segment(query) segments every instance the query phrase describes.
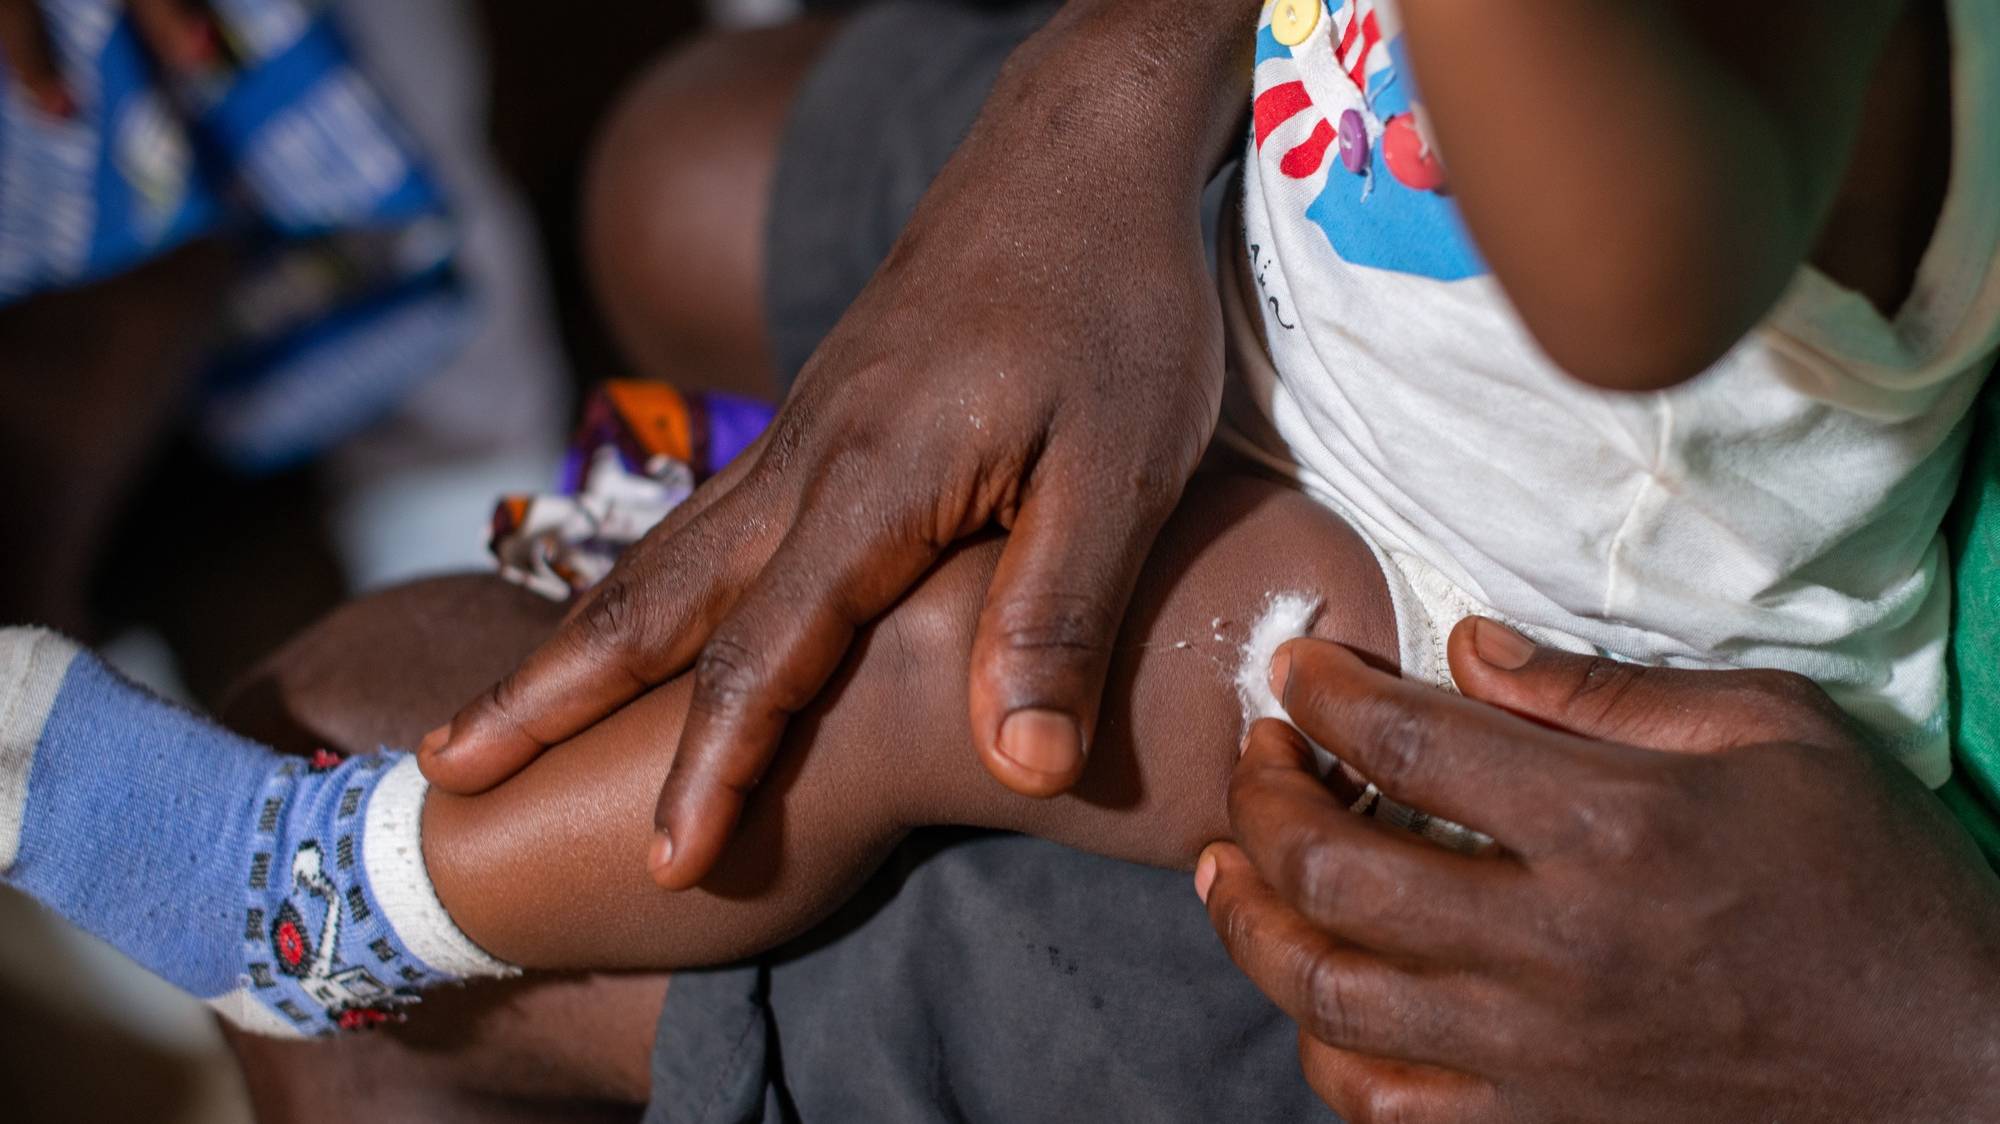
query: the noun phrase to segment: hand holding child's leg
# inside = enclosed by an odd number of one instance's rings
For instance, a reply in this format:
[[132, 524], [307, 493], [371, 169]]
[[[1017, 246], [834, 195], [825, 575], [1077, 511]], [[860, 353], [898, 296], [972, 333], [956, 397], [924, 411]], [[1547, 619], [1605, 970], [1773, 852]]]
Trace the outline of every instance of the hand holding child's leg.
[[411, 759], [393, 754], [311, 764], [281, 757], [137, 690], [59, 637], [32, 629], [0, 632], [0, 817], [0, 874], [176, 983], [266, 1032], [309, 1032], [378, 1022], [433, 983], [507, 972], [509, 962], [543, 968], [669, 967], [730, 960], [799, 933], [850, 893], [908, 827], [945, 822], [1019, 830], [1128, 860], [1188, 865], [1205, 842], [1224, 834], [1223, 795], [1242, 719], [1233, 684], [1244, 636], [1273, 591], [1307, 591], [1326, 605], [1314, 631], [1384, 656], [1395, 644], [1381, 578], [1362, 543], [1323, 509], [1297, 493], [1252, 480], [1212, 478], [1191, 491], [1148, 566], [1118, 646], [1091, 771], [1073, 793], [1048, 801], [1025, 800], [996, 786], [967, 751], [963, 676], [978, 602], [998, 554], [995, 542], [960, 551], [866, 636], [837, 682], [792, 725], [795, 744], [749, 806], [743, 836], [701, 889], [673, 895], [654, 887], [644, 868], [653, 802], [687, 705], [688, 683], [671, 683], [480, 798], [428, 795]]
[[686, 680], [673, 682], [542, 757], [516, 778], [476, 798], [432, 792], [424, 826], [428, 868], [453, 919], [481, 946], [514, 963], [549, 968], [683, 966], [731, 960], [801, 932], [847, 896], [910, 827], [957, 823], [1021, 831], [1130, 861], [1190, 866], [1202, 846], [1227, 832], [1224, 795], [1243, 721], [1233, 682], [1245, 638], [1273, 592], [1306, 592], [1325, 605], [1313, 630], [1393, 662], [1395, 639], [1382, 580], [1366, 547], [1328, 511], [1297, 492], [1248, 478], [1208, 476], [1194, 484], [1148, 563], [1116, 649], [1091, 766], [1073, 793], [1048, 800], [1025, 799], [992, 782], [969, 747], [963, 677], [979, 604], [999, 551], [991, 541], [953, 555], [860, 640], [830, 690], [793, 720], [788, 744], [746, 810], [743, 829], [712, 876], [694, 891], [663, 893], [644, 869], [654, 805], [690, 697]]

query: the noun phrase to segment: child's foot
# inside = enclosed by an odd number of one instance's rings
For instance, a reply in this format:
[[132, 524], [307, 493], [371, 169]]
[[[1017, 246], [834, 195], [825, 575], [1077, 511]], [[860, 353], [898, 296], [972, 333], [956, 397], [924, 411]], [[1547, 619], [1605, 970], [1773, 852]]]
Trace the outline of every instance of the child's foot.
[[288, 1037], [359, 1028], [388, 1020], [427, 986], [471, 977], [509, 974], [514, 970], [482, 952], [452, 924], [431, 887], [419, 845], [424, 782], [413, 758], [397, 752], [347, 760], [323, 753], [310, 760], [281, 757], [125, 682], [88, 652], [44, 629], [0, 628], [0, 881], [17, 887], [251, 1031]]

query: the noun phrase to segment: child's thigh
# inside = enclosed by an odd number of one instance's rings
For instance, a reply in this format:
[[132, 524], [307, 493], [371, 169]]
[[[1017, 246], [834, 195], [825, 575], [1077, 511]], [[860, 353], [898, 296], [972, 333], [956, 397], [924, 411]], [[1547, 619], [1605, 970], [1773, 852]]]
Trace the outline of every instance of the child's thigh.
[[1003, 543], [993, 538], [956, 550], [891, 611], [860, 634], [846, 663], [817, 699], [792, 719], [777, 758], [749, 800], [740, 829], [712, 875], [698, 889], [669, 894], [654, 887], [645, 871], [657, 795], [674, 753], [691, 694], [686, 676], [653, 690], [483, 795], [467, 798], [433, 792], [425, 812], [425, 853], [440, 899], [467, 935], [502, 959], [543, 968], [686, 966], [735, 959], [803, 931], [852, 892], [909, 827], [961, 824], [1025, 831], [1115, 857], [1161, 865], [1189, 865], [1202, 845], [1226, 833], [1224, 796], [1243, 725], [1233, 681], [1247, 634], [1274, 592], [1303, 592], [1325, 604], [1314, 631], [1386, 658], [1396, 647], [1385, 587], [1369, 551], [1338, 518], [1294, 491], [1252, 478], [1209, 475], [1195, 481], [1144, 568], [1116, 651], [1089, 764], [1076, 792], [1044, 802], [1017, 796], [986, 775], [969, 737], [967, 682], [972, 637]]
[[[1163, 866], [1191, 865], [1202, 846], [1227, 834], [1226, 789], [1244, 729], [1242, 704], [1234, 684], [1251, 626], [1266, 612], [1273, 594], [1298, 593], [1321, 602], [1312, 633], [1347, 644], [1393, 667], [1398, 644], [1386, 584], [1369, 548], [1340, 518], [1302, 493], [1259, 477], [1210, 472], [1197, 477], [1162, 534], [1141, 575], [1116, 648], [1085, 775], [1071, 794], [1043, 802], [1016, 799], [993, 784], [922, 787], [960, 798], [943, 819], [1019, 830], [1113, 857]], [[938, 674], [962, 673], [969, 647], [969, 629]], [[914, 754], [920, 764], [941, 768], [956, 763]], [[953, 682], [960, 715], [966, 710], [964, 684]], [[974, 576], [972, 606], [984, 585], [984, 571]], [[972, 763], [969, 744], [955, 758]], [[938, 820], [935, 807], [921, 821]]]

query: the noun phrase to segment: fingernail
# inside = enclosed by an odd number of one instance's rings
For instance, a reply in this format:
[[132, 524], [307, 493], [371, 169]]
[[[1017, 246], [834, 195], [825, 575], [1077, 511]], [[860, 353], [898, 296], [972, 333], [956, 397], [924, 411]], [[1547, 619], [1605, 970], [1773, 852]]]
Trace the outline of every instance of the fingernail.
[[1052, 710], [1033, 708], [1012, 712], [1002, 723], [998, 748], [1001, 753], [1025, 769], [1046, 775], [1061, 776], [1072, 773], [1080, 766], [1083, 754], [1081, 731], [1075, 720], [1069, 716]]
[[1487, 618], [1479, 618], [1474, 621], [1473, 638], [1475, 652], [1482, 661], [1502, 670], [1513, 671], [1524, 667], [1534, 656], [1537, 646], [1514, 629]]
[[1211, 848], [1204, 850], [1198, 860], [1194, 875], [1194, 888], [1199, 898], [1205, 905], [1217, 873], [1217, 864]]
[[656, 836], [650, 850], [648, 864], [650, 869], [656, 875], [670, 866], [673, 853], [673, 845], [670, 835], [665, 832], [660, 832]]
[[1268, 682], [1273, 695], [1282, 702], [1285, 697], [1292, 660], [1289, 645], [1279, 647], [1274, 655], [1270, 666]]
[[448, 743], [451, 734], [452, 724], [446, 723], [426, 734], [419, 744], [418, 751], [419, 755], [425, 757], [434, 757], [443, 746]]

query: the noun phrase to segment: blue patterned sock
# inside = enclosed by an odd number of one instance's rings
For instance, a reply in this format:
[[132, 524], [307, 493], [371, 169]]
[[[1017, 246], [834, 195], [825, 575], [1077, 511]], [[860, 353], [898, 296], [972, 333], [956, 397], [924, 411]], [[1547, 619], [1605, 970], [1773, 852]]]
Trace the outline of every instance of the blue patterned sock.
[[436, 897], [423, 863], [420, 832], [425, 783], [411, 756], [284, 758], [125, 682], [88, 652], [44, 629], [0, 628], [0, 877], [253, 1032], [293, 1037], [366, 1027], [390, 1019], [428, 986], [472, 977], [511, 974], [513, 969], [482, 952], [452, 924]]

